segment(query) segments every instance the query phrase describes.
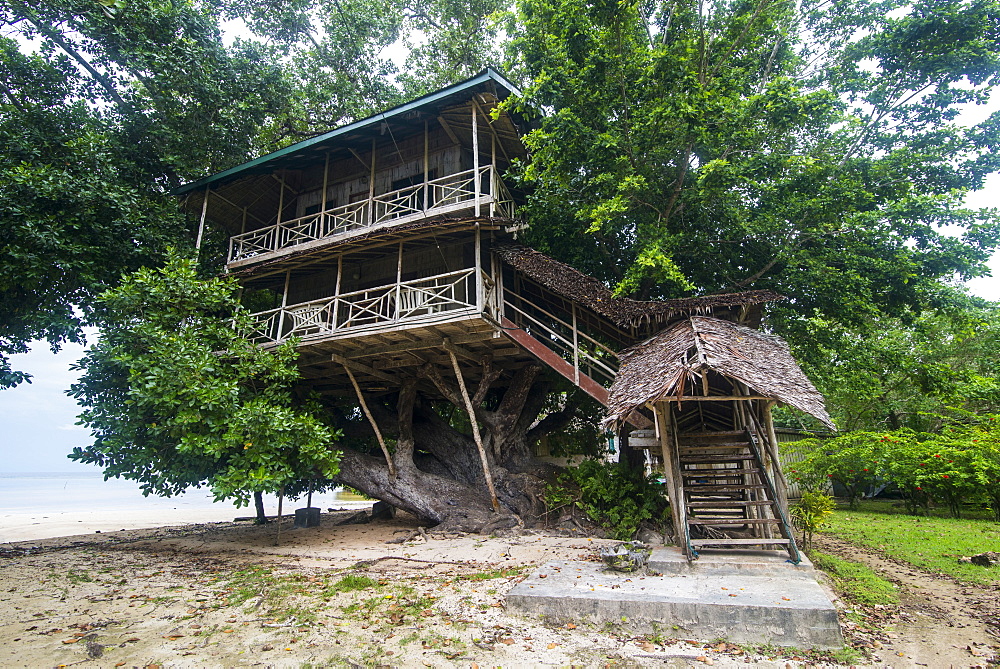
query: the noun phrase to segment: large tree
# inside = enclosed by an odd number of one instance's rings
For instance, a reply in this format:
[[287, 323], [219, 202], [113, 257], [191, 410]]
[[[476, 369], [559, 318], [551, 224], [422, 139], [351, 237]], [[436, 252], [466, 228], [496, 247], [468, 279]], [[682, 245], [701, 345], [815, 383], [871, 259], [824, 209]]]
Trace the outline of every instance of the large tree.
[[228, 49], [222, 44], [217, 17], [204, 6], [185, 2], [60, 0], [47, 1], [3, 0], [0, 4], [0, 140], [0, 366], [0, 388], [20, 383], [26, 376], [10, 368], [8, 355], [23, 351], [32, 339], [45, 339], [55, 348], [62, 340], [79, 338], [81, 324], [89, 319], [95, 296], [117, 281], [122, 272], [159, 261], [168, 244], [191, 244], [192, 230], [166, 192], [182, 182], [241, 161], [261, 149], [260, 128], [281, 111], [289, 89], [284, 72], [270, 62], [272, 50], [259, 44], [243, 43]]
[[533, 157], [521, 177], [533, 190], [527, 208], [533, 244], [613, 284], [624, 294], [651, 297], [768, 287], [790, 296], [777, 323], [793, 338], [808, 335], [800, 319], [819, 315], [853, 327], [879, 315], [902, 316], [950, 301], [945, 282], [984, 274], [986, 260], [998, 242], [997, 212], [965, 210], [961, 198], [1000, 166], [1000, 112], [974, 127], [960, 124], [959, 105], [985, 103], [1000, 73], [1000, 4], [993, 1], [813, 1], [737, 0], [603, 3], [574, 0], [520, 0], [514, 51], [531, 81], [524, 98], [543, 113], [538, 127], [525, 138]]
[[[405, 3], [395, 15], [363, 0], [336, 3], [233, 0], [218, 5], [271, 38], [284, 66], [304, 72], [284, 112], [260, 120], [255, 141], [277, 144], [355, 117], [473, 70], [491, 51], [490, 36], [512, 36], [512, 69], [528, 83], [521, 110], [537, 119], [526, 139], [533, 158], [517, 175], [531, 195], [523, 213], [530, 219], [529, 240], [536, 246], [637, 297], [671, 297], [694, 292], [772, 288], [792, 296], [775, 322], [802, 350], [828, 356], [830, 348], [804, 346], [825, 321], [838, 331], [861, 327], [874, 318], [904, 325], [928, 308], [956, 305], [948, 280], [979, 274], [998, 237], [993, 213], [963, 211], [960, 196], [996, 168], [997, 117], [970, 129], [954, 123], [958, 103], [985, 101], [997, 75], [997, 3], [779, 3], [766, 0], [739, 2], [592, 3], [567, 0], [522, 0], [505, 24], [493, 19], [493, 4]], [[481, 386], [472, 390], [476, 424], [462, 417], [465, 402], [454, 382], [425, 370], [441, 401], [418, 396], [412, 383], [367, 403], [387, 442], [377, 445], [359, 408], [351, 403], [325, 407], [333, 423], [344, 430], [337, 479], [450, 528], [479, 529], [517, 524], [538, 513], [542, 481], [530, 447], [539, 436], [596, 415], [531, 366], [501, 386], [487, 361]], [[402, 39], [415, 41], [414, 55], [393, 86], [384, 77], [395, 69], [382, 50]], [[501, 511], [494, 513], [472, 429], [480, 427]], [[181, 421], [161, 452], [172, 459], [185, 430]], [[150, 415], [125, 416], [138, 425], [161, 424]], [[138, 439], [115, 441], [113, 428], [105, 445], [124, 448]], [[958, 236], [942, 235], [941, 225], [957, 226]]]
[[230, 278], [199, 279], [195, 261], [172, 255], [161, 270], [142, 269], [126, 277], [119, 286], [100, 295], [95, 317], [101, 327], [100, 339], [78, 364], [84, 373], [70, 391], [84, 409], [80, 422], [91, 430], [94, 441], [90, 447], [74, 449], [71, 459], [103, 467], [106, 476], [136, 480], [145, 494], [171, 496], [192, 487], [210, 485], [217, 499], [233, 499], [246, 504], [251, 493], [280, 492], [286, 485], [310, 478], [329, 479], [337, 473], [338, 452], [333, 446], [336, 430], [322, 422], [316, 404], [296, 391], [295, 341], [270, 350], [261, 349], [242, 333], [252, 331], [252, 318], [238, 306], [235, 281]]

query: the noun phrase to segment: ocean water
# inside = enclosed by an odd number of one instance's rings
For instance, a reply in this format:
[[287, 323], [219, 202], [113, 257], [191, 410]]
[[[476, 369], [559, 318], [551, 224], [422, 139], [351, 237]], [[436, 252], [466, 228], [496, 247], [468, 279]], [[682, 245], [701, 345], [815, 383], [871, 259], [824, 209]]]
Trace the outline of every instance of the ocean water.
[[[106, 481], [100, 471], [84, 472], [0, 473], [0, 514], [15, 513], [57, 513], [71, 511], [114, 511], [123, 509], [140, 510], [218, 511], [223, 515], [253, 515], [252, 507], [237, 508], [232, 502], [215, 502], [210, 489], [192, 489], [180, 495], [168, 498], [152, 495], [144, 497], [137, 482], [112, 478]], [[331, 493], [313, 494], [312, 505], [322, 508], [357, 508], [373, 504], [355, 495], [339, 490]], [[265, 495], [265, 503], [268, 513], [275, 513], [277, 502], [273, 495]], [[284, 510], [305, 505], [305, 497], [293, 502], [286, 500]]]
[[[0, 543], [110, 531], [192, 523], [230, 521], [236, 518], [256, 515], [252, 507], [237, 507], [233, 502], [215, 502], [209, 489], [194, 489], [174, 497], [143, 496], [137, 483], [121, 479], [104, 480], [102, 474], [97, 470], [89, 472], [0, 473]], [[313, 495], [312, 506], [324, 509], [353, 509], [370, 507], [372, 502], [341, 490]], [[270, 517], [277, 514], [277, 498], [272, 495], [264, 495], [265, 511]], [[290, 514], [295, 508], [305, 506], [306, 500], [304, 496], [298, 500], [284, 500], [283, 514]]]

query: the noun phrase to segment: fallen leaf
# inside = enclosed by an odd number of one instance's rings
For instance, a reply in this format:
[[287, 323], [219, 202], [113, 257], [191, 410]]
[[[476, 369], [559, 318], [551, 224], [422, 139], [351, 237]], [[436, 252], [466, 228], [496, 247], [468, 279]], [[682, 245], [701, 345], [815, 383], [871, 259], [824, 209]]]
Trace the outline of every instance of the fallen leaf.
[[515, 641], [511, 638], [503, 638], [505, 639], [500, 639], [500, 642], [506, 645], [511, 645], [515, 643]]
[[559, 644], [554, 643], [550, 643], [547, 645], [547, 649], [553, 649]]
[[71, 639], [67, 639], [62, 642], [64, 644], [72, 644], [76, 643], [81, 639], [77, 638], [73, 638]]
[[568, 623], [565, 625], [566, 629], [574, 629], [578, 626], [572, 623]]

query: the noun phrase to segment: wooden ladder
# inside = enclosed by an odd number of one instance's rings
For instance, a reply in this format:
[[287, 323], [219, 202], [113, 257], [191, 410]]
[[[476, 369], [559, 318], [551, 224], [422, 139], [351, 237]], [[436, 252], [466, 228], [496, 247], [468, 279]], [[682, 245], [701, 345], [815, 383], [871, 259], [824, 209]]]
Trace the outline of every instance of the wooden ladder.
[[773, 483], [764, 465], [755, 436], [748, 430], [736, 431], [710, 431], [681, 433], [677, 435], [677, 466], [682, 489], [677, 496], [683, 503], [683, 514], [688, 545], [696, 558], [698, 547], [783, 547], [796, 565], [801, 559], [784, 510], [778, 501]]

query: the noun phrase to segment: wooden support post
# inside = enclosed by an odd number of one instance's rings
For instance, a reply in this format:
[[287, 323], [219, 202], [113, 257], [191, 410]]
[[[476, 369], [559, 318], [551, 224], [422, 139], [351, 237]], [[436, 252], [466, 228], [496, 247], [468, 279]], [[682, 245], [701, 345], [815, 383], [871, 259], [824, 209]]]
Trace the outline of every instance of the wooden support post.
[[475, 258], [475, 279], [476, 301], [477, 312], [482, 313], [483, 309], [483, 290], [481, 252], [481, 229], [478, 220], [475, 227], [475, 242], [474, 246]]
[[490, 185], [490, 217], [494, 217], [496, 212], [497, 192], [496, 159], [496, 137], [494, 133], [491, 137], [491, 166], [489, 183]]
[[478, 119], [477, 106], [474, 101], [471, 106], [472, 112], [472, 132], [473, 154], [474, 196], [475, 200], [474, 209], [474, 216], [480, 217], [480, 185], [479, 162], [479, 152]]
[[425, 118], [424, 123], [424, 135], [423, 176], [424, 185], [423, 188], [423, 210], [425, 215], [430, 206], [429, 197], [429, 141], [428, 122]]
[[689, 531], [687, 525], [687, 516], [684, 497], [683, 479], [680, 472], [679, 456], [672, 417], [672, 410], [669, 404], [657, 402], [654, 406], [655, 423], [658, 431], [664, 465], [664, 476], [670, 498], [671, 515], [675, 534], [675, 541], [689, 560], [694, 558], [690, 553], [688, 542]]
[[386, 460], [390, 475], [392, 479], [396, 479], [397, 473], [394, 462], [388, 450], [381, 432], [368, 407], [361, 390], [353, 374], [347, 365], [342, 365], [349, 378], [356, 392], [361, 407], [363, 411], [374, 431], [378, 442]]
[[277, 516], [277, 524], [275, 540], [274, 546], [279, 546], [280, 539], [282, 516], [284, 488], [283, 485], [279, 492]]
[[341, 291], [343, 268], [343, 254], [338, 255], [337, 272], [335, 287], [335, 291], [333, 307], [331, 318], [331, 327], [334, 331], [337, 329], [339, 306], [339, 298]]
[[574, 366], [574, 384], [579, 385], [580, 379], [579, 348], [577, 318], [577, 312], [576, 303], [572, 302], [572, 324], [573, 344]]
[[317, 232], [320, 237], [324, 237], [327, 235], [326, 224], [326, 217], [328, 189], [329, 165], [330, 159], [329, 150], [325, 155], [325, 160], [323, 181], [321, 201], [320, 212], [320, 225]]
[[369, 207], [368, 216], [368, 226], [374, 225], [374, 203], [375, 187], [376, 165], [376, 140], [373, 136], [372, 143], [370, 165], [368, 207]]
[[457, 358], [449, 341], [445, 346], [448, 351], [466, 409], [469, 416], [475, 442], [478, 449], [483, 469], [486, 484], [491, 496], [491, 501], [495, 512], [500, 513], [500, 507], [489, 466], [487, 455], [483, 445], [473, 405], [467, 390]]
[[242, 235], [246, 230], [246, 226], [248, 211], [248, 207], [244, 207], [242, 212], [241, 227], [240, 231]]
[[284, 208], [285, 174], [283, 169], [279, 182], [279, 201], [276, 219], [276, 225], [280, 226], [282, 213]]
[[286, 271], [281, 304], [281, 308], [279, 313], [278, 324], [275, 340], [276, 342], [281, 340], [283, 325], [287, 303], [290, 281], [290, 275], [291, 271], [290, 269]]
[[768, 453], [773, 464], [773, 480], [778, 502], [784, 512], [788, 513], [787, 483], [781, 467], [778, 450], [778, 442], [771, 411], [775, 403], [773, 400], [764, 405], [763, 414], [764, 428], [767, 432]]
[[395, 320], [399, 319], [402, 313], [401, 296], [402, 292], [401, 281], [403, 257], [403, 243], [401, 240], [398, 244], [397, 272], [396, 276], [395, 297], [396, 306], [395, 311]]
[[208, 185], [206, 188], [201, 211], [198, 231], [196, 239], [196, 257], [200, 251], [203, 238], [207, 211], [208, 200], [210, 192], [210, 188]]

